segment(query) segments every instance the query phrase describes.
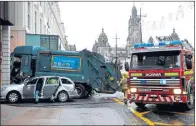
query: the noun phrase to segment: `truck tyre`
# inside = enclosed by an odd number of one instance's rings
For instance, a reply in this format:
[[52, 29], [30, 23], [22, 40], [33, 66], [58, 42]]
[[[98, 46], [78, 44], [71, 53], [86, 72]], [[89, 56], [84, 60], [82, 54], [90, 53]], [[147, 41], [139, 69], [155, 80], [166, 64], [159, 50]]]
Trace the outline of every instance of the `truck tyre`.
[[79, 98], [84, 98], [86, 90], [85, 89], [83, 85], [81, 84], [76, 84], [76, 87], [75, 87], [78, 93], [78, 94], [77, 98], [81, 99]]
[[84, 88], [86, 89], [85, 94], [85, 98], [89, 98], [92, 93], [92, 89], [93, 88], [89, 87]]
[[141, 103], [134, 103], [140, 108], [144, 108], [145, 106], [145, 104]]
[[189, 94], [187, 96], [187, 103], [185, 103], [183, 104], [186, 110], [190, 110], [194, 107], [195, 103], [195, 96], [193, 90], [191, 89]]
[[6, 98], [9, 103], [17, 103], [21, 100], [21, 96], [19, 92], [15, 91], [12, 91], [8, 93]]
[[57, 98], [59, 102], [66, 102], [69, 98], [69, 96], [67, 92], [66, 91], [62, 91], [58, 93]]

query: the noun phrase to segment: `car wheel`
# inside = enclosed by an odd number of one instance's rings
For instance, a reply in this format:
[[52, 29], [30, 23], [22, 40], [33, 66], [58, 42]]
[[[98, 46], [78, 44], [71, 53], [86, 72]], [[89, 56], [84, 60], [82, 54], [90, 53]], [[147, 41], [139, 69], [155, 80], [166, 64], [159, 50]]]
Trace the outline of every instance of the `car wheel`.
[[62, 91], [60, 92], [59, 92], [57, 97], [59, 102], [66, 102], [69, 98], [68, 94], [66, 93], [68, 92]]
[[8, 93], [7, 98], [8, 102], [11, 103], [18, 103], [19, 102], [21, 98], [20, 99], [20, 94], [17, 92], [16, 91]]
[[134, 103], [140, 108], [144, 108], [145, 106], [145, 104], [141, 103]]

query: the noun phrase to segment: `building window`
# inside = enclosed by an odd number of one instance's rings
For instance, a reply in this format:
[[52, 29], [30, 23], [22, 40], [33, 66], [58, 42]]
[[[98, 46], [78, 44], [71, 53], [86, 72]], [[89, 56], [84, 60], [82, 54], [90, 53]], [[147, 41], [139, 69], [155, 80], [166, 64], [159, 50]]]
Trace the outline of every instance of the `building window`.
[[42, 20], [40, 18], [40, 35], [42, 32]]
[[37, 31], [37, 12], [35, 12], [35, 34]]
[[30, 6], [30, 2], [28, 2], [28, 27], [30, 30], [30, 10], [31, 10]]

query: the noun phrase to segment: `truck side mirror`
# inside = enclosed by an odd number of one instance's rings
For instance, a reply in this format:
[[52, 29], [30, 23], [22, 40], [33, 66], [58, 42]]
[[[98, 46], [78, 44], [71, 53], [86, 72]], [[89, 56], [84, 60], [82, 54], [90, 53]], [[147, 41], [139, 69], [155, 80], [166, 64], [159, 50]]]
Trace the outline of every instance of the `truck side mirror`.
[[127, 61], [125, 64], [125, 69], [128, 73], [129, 69], [129, 65]]
[[190, 69], [188, 70], [192, 69], [192, 60], [190, 58], [186, 58], [186, 65], [187, 69]]

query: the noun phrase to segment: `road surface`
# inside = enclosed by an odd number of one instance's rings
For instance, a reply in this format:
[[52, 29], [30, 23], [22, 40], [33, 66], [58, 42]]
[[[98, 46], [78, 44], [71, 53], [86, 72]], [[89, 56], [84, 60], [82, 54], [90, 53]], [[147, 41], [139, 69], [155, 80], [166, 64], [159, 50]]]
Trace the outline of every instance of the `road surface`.
[[1, 106], [1, 125], [36, 125], [38, 124], [43, 125], [194, 125], [194, 109], [190, 111], [183, 111], [182, 109], [175, 106], [165, 106], [162, 108], [158, 108], [154, 105], [147, 105], [145, 109], [138, 109], [134, 103], [128, 105], [124, 105], [122, 101], [122, 95], [123, 94], [119, 93], [114, 95], [96, 95], [88, 99], [75, 99], [70, 101], [66, 103], [50, 103], [47, 101], [42, 101], [38, 104], [35, 104], [30, 101], [24, 101], [18, 104], [7, 104], [3, 103]]

